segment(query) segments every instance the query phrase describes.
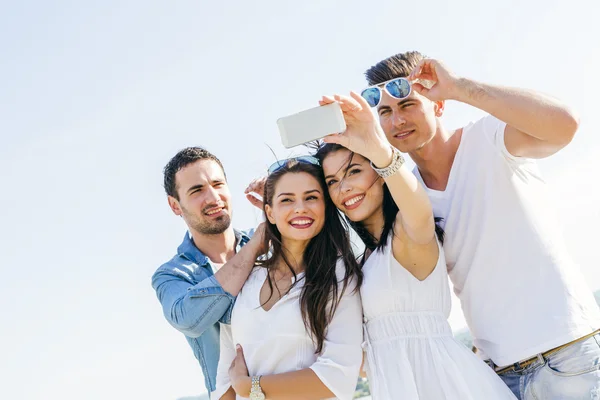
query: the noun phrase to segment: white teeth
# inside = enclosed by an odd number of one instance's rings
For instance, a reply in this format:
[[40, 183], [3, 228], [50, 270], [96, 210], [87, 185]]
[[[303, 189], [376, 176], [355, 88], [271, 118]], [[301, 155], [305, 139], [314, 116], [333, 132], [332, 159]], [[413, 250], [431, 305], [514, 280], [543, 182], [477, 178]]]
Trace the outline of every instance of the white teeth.
[[306, 225], [311, 223], [313, 221], [309, 220], [295, 220], [290, 222], [292, 223], [290, 224], [295, 225]]
[[344, 203], [346, 206], [350, 206], [356, 203], [364, 198], [364, 195], [360, 195], [351, 199]]
[[211, 211], [207, 212], [207, 215], [212, 215], [217, 213], [221, 211], [223, 209], [221, 208]]

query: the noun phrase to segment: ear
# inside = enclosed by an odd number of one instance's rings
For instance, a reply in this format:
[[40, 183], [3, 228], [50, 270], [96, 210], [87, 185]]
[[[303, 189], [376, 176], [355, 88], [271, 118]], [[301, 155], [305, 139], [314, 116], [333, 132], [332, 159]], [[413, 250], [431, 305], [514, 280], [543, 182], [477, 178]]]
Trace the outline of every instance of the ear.
[[171, 209], [174, 214], [178, 216], [182, 216], [182, 210], [178, 200], [172, 196], [168, 196], [168, 202]]
[[274, 225], [275, 223], [275, 219], [273, 215], [273, 211], [270, 205], [269, 204], [265, 204], [265, 213], [270, 223]]
[[434, 104], [434, 108], [436, 117], [440, 117], [443, 115], [445, 106], [445, 101], [443, 100], [439, 101], [435, 101]]

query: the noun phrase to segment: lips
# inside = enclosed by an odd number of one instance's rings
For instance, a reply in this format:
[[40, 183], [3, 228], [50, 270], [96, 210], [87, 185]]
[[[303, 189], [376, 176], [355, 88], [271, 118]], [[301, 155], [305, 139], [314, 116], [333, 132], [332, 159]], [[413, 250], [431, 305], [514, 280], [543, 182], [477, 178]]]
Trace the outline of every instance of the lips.
[[359, 195], [355, 195], [345, 198], [343, 202], [344, 207], [348, 210], [351, 210], [357, 208], [362, 202], [365, 197], [364, 193]]
[[223, 206], [219, 207], [213, 207], [209, 209], [204, 211], [204, 214], [210, 217], [214, 217], [221, 216], [225, 211], [225, 207]]
[[399, 139], [404, 139], [416, 131], [413, 129], [411, 130], [405, 130], [394, 135], [394, 138]]
[[314, 219], [307, 217], [297, 217], [289, 221], [289, 224], [293, 227], [299, 229], [305, 229], [310, 227], [314, 223]]

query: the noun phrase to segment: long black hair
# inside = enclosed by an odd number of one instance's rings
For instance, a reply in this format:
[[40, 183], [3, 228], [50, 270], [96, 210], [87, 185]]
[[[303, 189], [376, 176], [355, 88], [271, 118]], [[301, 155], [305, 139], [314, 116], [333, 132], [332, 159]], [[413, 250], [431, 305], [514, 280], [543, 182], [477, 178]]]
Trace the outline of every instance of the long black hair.
[[[362, 222], [358, 221], [352, 221], [346, 217], [347, 223], [352, 227], [363, 242], [366, 248], [372, 251], [384, 248], [387, 242], [388, 236], [393, 230], [394, 225], [399, 208], [393, 198], [387, 184], [383, 184], [383, 193], [382, 208], [384, 220], [384, 225], [378, 241], [366, 228]], [[324, 159], [330, 154], [340, 150], [348, 150], [339, 144], [328, 144], [319, 145], [315, 155], [322, 165]], [[442, 244], [444, 237], [444, 231], [439, 225], [443, 218], [434, 217], [435, 225], [435, 233]], [[349, 151], [350, 154], [347, 166], [343, 168], [347, 170], [355, 154]], [[345, 177], [346, 171], [343, 172]], [[363, 256], [363, 261], [366, 259]]]
[[[304, 276], [304, 284], [301, 290], [300, 303], [304, 325], [316, 344], [316, 353], [322, 351], [328, 325], [335, 312], [341, 297], [350, 284], [355, 287], [351, 290], [359, 290], [363, 278], [362, 271], [353, 255], [346, 224], [338, 216], [338, 212], [329, 195], [321, 166], [290, 159], [267, 177], [264, 189], [263, 208], [266, 221], [266, 204], [272, 207], [276, 184], [285, 175], [291, 173], [306, 173], [312, 176], [318, 181], [322, 191], [325, 204], [325, 222], [321, 231], [310, 240], [303, 254]], [[294, 282], [298, 283], [296, 274], [284, 251], [280, 232], [275, 224], [267, 223], [265, 233], [264, 246], [271, 250], [268, 256], [264, 259], [257, 261], [257, 265], [270, 269], [276, 268], [282, 259], [294, 276]], [[339, 258], [342, 259], [345, 269], [343, 280], [336, 276], [336, 266]], [[271, 293], [267, 301], [271, 298], [274, 289], [270, 274], [266, 274]], [[340, 293], [337, 285], [342, 282]]]

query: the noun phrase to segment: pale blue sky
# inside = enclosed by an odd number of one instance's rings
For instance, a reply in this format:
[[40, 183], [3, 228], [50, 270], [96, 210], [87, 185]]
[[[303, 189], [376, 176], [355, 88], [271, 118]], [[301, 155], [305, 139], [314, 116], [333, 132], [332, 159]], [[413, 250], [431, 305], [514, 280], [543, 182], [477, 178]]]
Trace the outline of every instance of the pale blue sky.
[[[184, 233], [182, 221], [171, 214], [161, 187], [162, 167], [178, 149], [191, 145], [204, 145], [218, 155], [225, 164], [234, 198], [234, 222], [237, 227], [252, 227], [259, 217], [243, 197], [242, 190], [274, 160], [267, 144], [282, 158], [292, 154], [281, 147], [275, 122], [278, 117], [315, 106], [320, 95], [362, 89], [364, 70], [381, 59], [398, 52], [415, 49], [445, 61], [456, 73], [489, 82], [529, 87], [560, 97], [579, 110], [583, 122], [575, 141], [566, 149], [541, 165], [554, 192], [568, 245], [594, 290], [600, 286], [595, 236], [599, 224], [600, 190], [596, 187], [600, 141], [595, 123], [599, 107], [600, 29], [596, 21], [600, 8], [596, 0], [490, 2], [433, 0], [425, 3], [390, 1], [231, 1], [222, 3], [201, 1], [90, 1], [5, 1], [0, 9], [0, 115], [2, 194], [0, 198], [0, 299], [2, 305], [0, 399], [172, 399], [204, 392], [202, 373], [182, 335], [166, 324], [149, 281], [156, 267], [172, 256]], [[444, 118], [449, 127], [457, 127], [482, 114], [477, 110], [450, 103]], [[463, 325], [458, 308], [451, 319], [455, 327]]]

